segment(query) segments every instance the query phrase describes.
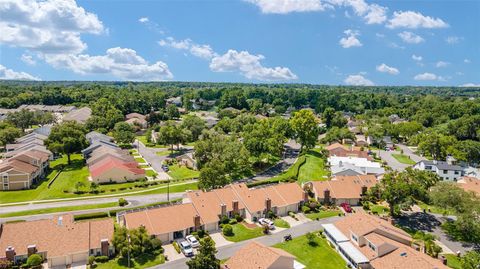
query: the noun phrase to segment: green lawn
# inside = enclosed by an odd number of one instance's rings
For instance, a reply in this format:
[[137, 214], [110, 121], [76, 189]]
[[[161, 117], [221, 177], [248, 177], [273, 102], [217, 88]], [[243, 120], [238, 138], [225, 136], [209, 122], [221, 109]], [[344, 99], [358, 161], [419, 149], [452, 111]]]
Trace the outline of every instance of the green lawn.
[[153, 170], [148, 169], [150, 170], [145, 170], [146, 176], [151, 177], [156, 177], [157, 175], [157, 173]]
[[460, 260], [456, 255], [452, 254], [446, 254], [445, 256], [447, 259], [447, 266], [451, 268], [458, 269], [462, 269], [462, 268]]
[[274, 220], [274, 224], [276, 227], [283, 228], [290, 228], [290, 227], [289, 223], [284, 220], [280, 218], [278, 218]]
[[319, 212], [306, 214], [307, 217], [313, 220], [319, 219], [332, 217], [335, 216], [339, 216], [337, 215], [341, 212], [337, 210], [330, 211], [326, 211], [322, 210]]
[[144, 135], [140, 136], [136, 136], [137, 141], [138, 140], [145, 145], [148, 143], [147, 139], [148, 138]]
[[155, 153], [159, 156], [169, 156], [180, 153], [182, 151], [177, 150], [173, 150], [173, 154], [172, 152], [169, 148], [168, 150], [160, 151], [159, 151]]
[[246, 240], [262, 236], [264, 235], [262, 227], [257, 227], [252, 229], [246, 228], [243, 224], [239, 223], [237, 224], [231, 225], [233, 229], [233, 236], [223, 236], [228, 240], [233, 242], [237, 242]]
[[36, 210], [31, 210], [14, 212], [10, 213], [0, 214], [0, 218], [23, 216], [31, 215], [44, 214], [60, 212], [66, 212], [91, 209], [96, 209], [114, 207], [118, 206], [118, 202], [110, 202], [112, 203], [94, 204], [85, 205], [77, 206], [72, 206], [62, 207], [48, 208]]
[[316, 240], [316, 244], [310, 245], [308, 241], [305, 236], [301, 236], [287, 242], [284, 242], [274, 245], [274, 247], [282, 249], [286, 251], [295, 256], [298, 261], [306, 266], [307, 269], [319, 268], [326, 269], [341, 269], [346, 268], [346, 263], [341, 257], [332, 247], [330, 247], [325, 239], [318, 237]]
[[409, 165], [414, 165], [415, 163], [415, 161], [411, 160], [409, 157], [409, 156], [402, 154], [392, 154], [392, 155], [398, 162]]
[[141, 157], [134, 157], [135, 161], [138, 163], [146, 163], [145, 159], [144, 159]]
[[[163, 254], [157, 255], [147, 254], [143, 254], [139, 257], [130, 259], [130, 268], [141, 269], [155, 266], [156, 265], [165, 263], [165, 258]], [[97, 263], [96, 269], [123, 269], [128, 268], [128, 263], [127, 259], [121, 258], [117, 258], [104, 263]]]
[[184, 180], [187, 179], [198, 178], [200, 173], [198, 171], [190, 169], [184, 166], [175, 165], [171, 165], [170, 167], [169, 165], [169, 170], [168, 174], [174, 179]]
[[455, 212], [452, 210], [446, 209], [446, 210], [435, 206], [426, 204], [420, 201], [417, 201], [417, 205], [422, 209], [429, 210], [433, 213], [448, 215], [455, 215]]
[[385, 214], [389, 214], [389, 208], [381, 205], [377, 205], [371, 204], [370, 207], [370, 211], [379, 215]]
[[[184, 192], [188, 190], [197, 190], [198, 188], [198, 184], [197, 182], [193, 182], [191, 183], [183, 184], [169, 187], [170, 191], [170, 193], [179, 192]], [[159, 189], [155, 189], [150, 191], [148, 191], [141, 193], [142, 195], [153, 194], [167, 193], [166, 183], [158, 186], [163, 186], [163, 187]], [[139, 195], [137, 194], [131, 194], [134, 195]], [[131, 195], [126, 195], [129, 196]]]
[[318, 180], [328, 180], [323, 176], [329, 176], [329, 171], [325, 167], [325, 161], [322, 157], [321, 152], [320, 154], [321, 149], [311, 149], [305, 156], [306, 160], [304, 164], [299, 169], [298, 181], [303, 183], [304, 182]]

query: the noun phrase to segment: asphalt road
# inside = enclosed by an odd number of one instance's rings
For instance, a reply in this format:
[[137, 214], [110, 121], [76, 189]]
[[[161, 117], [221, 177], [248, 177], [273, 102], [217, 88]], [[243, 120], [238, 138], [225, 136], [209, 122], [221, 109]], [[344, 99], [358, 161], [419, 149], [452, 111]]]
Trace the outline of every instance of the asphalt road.
[[[231, 257], [235, 253], [241, 248], [247, 244], [252, 241], [256, 241], [268, 246], [274, 245], [283, 241], [283, 236], [290, 234], [294, 237], [297, 237], [305, 234], [309, 232], [320, 230], [322, 224], [333, 223], [341, 217], [331, 217], [333, 218], [320, 219], [322, 220], [308, 222], [285, 230], [278, 233], [244, 241], [228, 245], [218, 248], [218, 252], [216, 256], [219, 259], [225, 259]], [[150, 267], [150, 269], [162, 269], [166, 268], [179, 269], [186, 269], [189, 267], [185, 264], [188, 258], [183, 258], [178, 260], [172, 261], [158, 266]]]
[[[35, 210], [51, 208], [71, 206], [75, 206], [99, 204], [115, 202], [118, 202], [119, 197], [113, 197], [111, 198], [103, 198], [84, 200], [67, 201], [50, 203], [29, 204], [16, 206], [0, 207], [0, 214], [14, 212], [29, 210]], [[128, 196], [124, 198], [129, 202], [128, 206], [123, 207], [121, 207], [127, 209], [133, 207], [145, 205], [154, 203], [167, 201], [167, 194], [154, 194], [152, 195]], [[2, 218], [0, 222], [16, 220], [34, 220], [48, 217], [59, 214], [60, 212], [52, 213], [6, 218]], [[76, 214], [92, 213], [105, 211], [113, 209], [122, 208], [120, 207], [110, 207], [112, 208], [89, 209], [87, 210], [75, 211]], [[181, 198], [183, 197], [183, 193], [170, 193], [170, 200]]]
[[[373, 152], [379, 153], [379, 157], [384, 161], [388, 163], [386, 164], [391, 167], [394, 170], [398, 171], [402, 171], [411, 166], [411, 165], [401, 163], [395, 159], [391, 154], [400, 153], [399, 151], [393, 151], [377, 150]], [[411, 161], [418, 162], [426, 159], [422, 157], [415, 154], [411, 149], [406, 146], [401, 144], [397, 144], [396, 146], [403, 150], [403, 154], [410, 157]]]

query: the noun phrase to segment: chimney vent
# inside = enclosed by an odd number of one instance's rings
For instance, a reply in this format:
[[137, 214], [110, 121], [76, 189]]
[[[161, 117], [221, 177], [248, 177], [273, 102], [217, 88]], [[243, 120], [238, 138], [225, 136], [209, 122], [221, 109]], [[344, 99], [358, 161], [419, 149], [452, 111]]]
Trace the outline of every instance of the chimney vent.
[[16, 254], [15, 251], [14, 247], [10, 246], [9, 245], [6, 249], [5, 253], [6, 259], [10, 261], [14, 261], [14, 258]]
[[37, 252], [36, 245], [31, 245], [27, 246], [27, 252], [28, 256], [29, 256], [36, 253]]

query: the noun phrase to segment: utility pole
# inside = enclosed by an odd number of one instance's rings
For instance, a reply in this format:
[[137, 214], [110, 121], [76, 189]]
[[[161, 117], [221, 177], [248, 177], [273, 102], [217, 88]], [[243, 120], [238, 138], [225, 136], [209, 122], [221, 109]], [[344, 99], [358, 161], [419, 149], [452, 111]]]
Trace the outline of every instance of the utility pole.
[[128, 242], [128, 249], [127, 247], [128, 251], [128, 268], [130, 268], [130, 242], [131, 244], [130, 234], [127, 234]]

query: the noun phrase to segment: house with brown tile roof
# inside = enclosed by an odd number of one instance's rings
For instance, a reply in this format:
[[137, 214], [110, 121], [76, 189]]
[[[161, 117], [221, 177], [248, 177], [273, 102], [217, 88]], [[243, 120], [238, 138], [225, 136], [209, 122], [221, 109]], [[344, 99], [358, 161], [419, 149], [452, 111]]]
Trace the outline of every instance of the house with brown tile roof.
[[328, 242], [333, 246], [350, 267], [355, 268], [378, 269], [394, 269], [398, 268], [415, 269], [439, 269], [448, 268], [438, 259], [433, 258], [411, 247], [413, 241], [410, 235], [402, 230], [394, 226], [389, 222], [378, 217], [364, 213], [355, 213], [339, 220], [333, 224], [326, 224], [322, 225]]
[[89, 255], [101, 255], [110, 256], [115, 252], [111, 242], [113, 236], [114, 228], [112, 219], [108, 219], [89, 221], [75, 222], [72, 215], [64, 215], [62, 216], [56, 216], [51, 219], [2, 224], [0, 230], [0, 259], [5, 258], [16, 263], [21, 263], [27, 259], [30, 255], [35, 253], [41, 255], [48, 263], [48, 267], [63, 266], [74, 264], [86, 264]]
[[352, 157], [365, 158], [368, 160], [372, 160], [374, 159], [370, 156], [369, 156], [367, 151], [362, 151], [360, 147], [346, 146], [342, 144], [338, 143], [334, 143], [332, 144], [325, 147], [325, 148], [329, 153], [330, 157], [334, 156], [339, 157]]
[[82, 124], [86, 123], [89, 118], [90, 118], [92, 114], [92, 110], [88, 107], [84, 107], [82, 108], [73, 110], [69, 112], [64, 116], [62, 120], [65, 121], [75, 121]]
[[480, 180], [479, 178], [469, 177], [464, 177], [457, 181], [457, 186], [461, 187], [463, 189], [468, 192], [473, 192], [480, 197]]
[[176, 239], [185, 237], [195, 231], [204, 229], [204, 224], [194, 206], [190, 203], [167, 206], [158, 208], [128, 213], [125, 214], [122, 219], [122, 224], [129, 229], [136, 228], [144, 226], [150, 235], [154, 236], [162, 241], [162, 243], [168, 243]]
[[283, 250], [271, 247], [268, 247], [254, 240], [239, 250], [222, 265], [222, 269], [281, 269], [305, 268], [303, 267], [296, 266], [295, 258], [296, 257]]
[[0, 190], [13, 190], [28, 189], [34, 182], [36, 178], [36, 172], [39, 168], [24, 162], [17, 160], [4, 160], [0, 165], [0, 177], [2, 181]]
[[343, 203], [347, 203], [351, 205], [359, 205], [362, 195], [370, 188], [375, 185], [378, 181], [374, 175], [358, 175], [354, 176], [338, 176], [326, 181], [314, 181], [308, 182], [304, 185], [313, 192], [317, 200], [322, 203], [329, 203], [339, 205]]
[[89, 166], [90, 176], [90, 180], [97, 183], [117, 182], [121, 182], [134, 181], [145, 177], [145, 170], [138, 167], [138, 163], [134, 161], [130, 162], [125, 161], [112, 156], [107, 157], [102, 159]]
[[141, 119], [145, 120], [146, 118], [146, 116], [139, 113], [133, 112], [135, 113], [130, 113], [125, 116], [126, 121], [127, 120], [130, 119]]

